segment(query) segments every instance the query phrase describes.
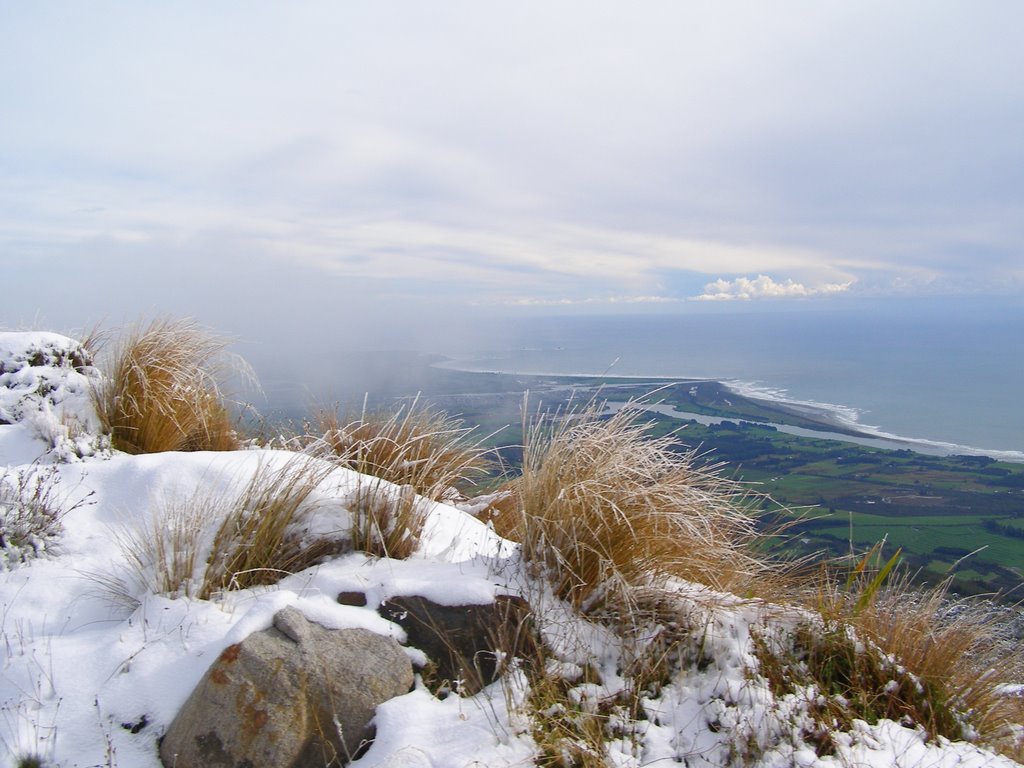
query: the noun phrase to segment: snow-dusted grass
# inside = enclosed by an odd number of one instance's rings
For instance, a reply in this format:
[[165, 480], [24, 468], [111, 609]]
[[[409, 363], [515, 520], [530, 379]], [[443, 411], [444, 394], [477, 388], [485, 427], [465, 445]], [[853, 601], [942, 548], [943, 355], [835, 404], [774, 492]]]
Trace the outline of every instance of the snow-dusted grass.
[[[163, 319], [127, 329], [111, 345], [101, 345], [98, 354], [105, 376], [95, 389], [96, 410], [115, 448], [130, 453], [151, 453], [165, 451], [234, 450], [240, 445], [221, 391], [221, 382], [241, 364], [226, 355], [228, 341], [209, 333], [193, 321]], [[101, 336], [92, 336], [94, 345]]]
[[315, 491], [334, 469], [327, 463], [300, 454], [294, 456], [279, 467], [261, 465], [231, 505], [215, 536], [199, 596], [207, 599], [216, 592], [228, 589], [241, 589], [278, 582], [282, 576], [303, 570], [322, 561], [326, 557], [349, 549], [346, 530], [339, 527], [329, 533], [313, 533], [305, 523], [311, 516], [310, 503]]
[[420, 543], [431, 503], [428, 499], [418, 496], [409, 485], [398, 489], [365, 475], [360, 481], [350, 507], [352, 518], [351, 538], [353, 548], [375, 556], [397, 559], [406, 559], [416, 551]]
[[[854, 659], [863, 671], [872, 656], [881, 656], [885, 677], [878, 682], [869, 674], [867, 680], [876, 684], [859, 694], [874, 710], [913, 709], [911, 716], [933, 737], [957, 738], [969, 734], [1020, 760], [1024, 755], [1018, 724], [1024, 722], [1024, 698], [1005, 695], [1006, 688], [1024, 679], [1024, 647], [999, 625], [991, 609], [970, 600], [951, 601], [947, 595], [948, 581], [930, 589], [914, 588], [904, 575], [898, 575], [873, 593], [866, 586], [872, 582], [872, 570], [862, 570], [851, 579], [825, 579], [815, 605], [834, 639], [839, 628], [849, 628], [855, 636], [868, 644], [868, 651]], [[913, 677], [914, 684], [894, 685], [893, 665]], [[838, 654], [850, 654], [840, 646]]]
[[310, 451], [333, 458], [340, 465], [400, 486], [408, 485], [419, 495], [436, 500], [450, 499], [457, 494], [457, 488], [478, 479], [488, 470], [487, 452], [470, 436], [473, 430], [445, 413], [421, 406], [415, 401], [391, 413], [367, 412], [365, 407], [359, 416], [343, 422], [335, 410], [321, 410], [316, 415], [314, 426], [316, 433], [310, 440]]
[[458, 496], [458, 488], [467, 486], [487, 472], [486, 451], [471, 439], [472, 430], [444, 412], [423, 407], [414, 401], [392, 413], [368, 412], [364, 406], [361, 415], [343, 423], [336, 410], [321, 410], [315, 415], [314, 434], [304, 438], [305, 451], [362, 474], [357, 491], [350, 504], [352, 545], [356, 549], [376, 556], [405, 559], [416, 551], [420, 543], [432, 500], [449, 500]]
[[61, 531], [61, 520], [66, 511], [58, 490], [55, 468], [33, 465], [25, 467], [12, 468], [0, 471], [0, 571], [14, 567], [46, 552], [48, 548], [58, 537]]
[[129, 567], [128, 579], [105, 583], [114, 598], [131, 603], [135, 591], [178, 597], [208, 599], [219, 592], [276, 583], [286, 575], [305, 569], [332, 555], [351, 549], [347, 535], [347, 516], [340, 516], [334, 530], [313, 532], [308, 525], [317, 512], [314, 494], [334, 469], [330, 464], [303, 454], [266, 453], [240, 489], [229, 485], [228, 490], [196, 489], [185, 497], [179, 491], [162, 499], [152, 517], [123, 526], [117, 537]]
[[[607, 418], [593, 407], [536, 424], [528, 431], [523, 476], [511, 483], [501, 505], [502, 531], [522, 544], [522, 558], [550, 583], [555, 595], [616, 632], [617, 662], [611, 681], [601, 675], [580, 681], [541, 675], [532, 688], [534, 735], [551, 764], [600, 764], [610, 743], [626, 743], [648, 717], [642, 698], [658, 695], [683, 668], [713, 663], [702, 648], [701, 613], [705, 627], [721, 609], [722, 591], [796, 598], [811, 592], [810, 610], [780, 625], [769, 603], [747, 600], [771, 631], [746, 630], [746, 678], [768, 687], [775, 699], [797, 701], [792, 720], [776, 722], [774, 737], [761, 732], [724, 753], [733, 764], [756, 763], [774, 740], [810, 744], [818, 755], [838, 754], [833, 731], [848, 731], [860, 720], [873, 724], [892, 719], [922, 729], [929, 739], [960, 739], [969, 734], [1009, 754], [1018, 755], [1021, 699], [1004, 695], [1008, 685], [1023, 678], [1022, 651], [993, 641], [993, 629], [974, 612], [960, 610], [953, 619], [941, 590], [921, 595], [899, 580], [884, 586], [888, 569], [862, 567], [844, 584], [832, 573], [814, 588], [801, 587], [795, 572], [758, 554], [758, 537], [741, 489], [711, 473], [693, 471], [692, 456], [671, 450], [671, 438], [650, 440], [635, 413], [624, 409]], [[680, 599], [677, 579], [713, 588]], [[600, 691], [590, 709], [579, 710], [579, 700], [589, 688]]]
[[522, 476], [510, 483], [513, 524], [504, 530], [522, 545], [524, 559], [539, 566], [552, 581], [556, 594], [576, 605], [590, 610], [610, 601], [617, 610], [629, 602], [632, 587], [646, 586], [673, 575], [721, 588], [743, 589], [767, 568], [750, 547], [757, 536], [754, 518], [744, 502], [744, 489], [710, 470], [695, 469], [692, 455], [673, 450], [673, 437], [651, 438], [646, 434], [649, 425], [636, 421], [643, 412], [626, 408], [605, 419], [596, 405], [579, 412], [539, 418], [526, 431]]

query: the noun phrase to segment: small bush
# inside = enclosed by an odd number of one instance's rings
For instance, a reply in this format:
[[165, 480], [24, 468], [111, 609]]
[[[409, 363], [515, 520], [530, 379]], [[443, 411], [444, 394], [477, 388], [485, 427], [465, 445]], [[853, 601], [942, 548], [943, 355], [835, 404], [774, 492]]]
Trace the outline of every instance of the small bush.
[[115, 448], [133, 454], [169, 451], [234, 450], [240, 446], [221, 389], [221, 383], [229, 373], [249, 369], [236, 358], [232, 360], [226, 354], [227, 341], [212, 335], [190, 320], [163, 320], [130, 329], [107, 353], [99, 356], [105, 379], [94, 391], [94, 400], [98, 414]]
[[550, 768], [604, 768], [614, 764], [608, 753], [609, 742], [623, 740], [636, 744], [639, 740], [634, 727], [634, 709], [639, 703], [625, 692], [599, 699], [592, 697], [599, 684], [586, 680], [570, 681], [556, 674], [546, 673], [533, 678], [527, 703], [531, 725], [531, 734], [538, 748], [535, 765]]
[[478, 444], [468, 440], [472, 430], [443, 412], [418, 406], [418, 400], [414, 402], [392, 414], [363, 412], [359, 417], [342, 423], [336, 411], [323, 410], [316, 416], [316, 430], [321, 437], [313, 439], [312, 447], [343, 466], [403, 486], [410, 486], [419, 494], [436, 501], [457, 497], [457, 488], [487, 472], [486, 452]]
[[32, 466], [0, 471], [0, 571], [15, 566], [45, 553], [61, 533], [63, 515], [84, 503], [85, 499], [68, 508], [57, 492], [58, 472], [56, 466], [45, 469]]

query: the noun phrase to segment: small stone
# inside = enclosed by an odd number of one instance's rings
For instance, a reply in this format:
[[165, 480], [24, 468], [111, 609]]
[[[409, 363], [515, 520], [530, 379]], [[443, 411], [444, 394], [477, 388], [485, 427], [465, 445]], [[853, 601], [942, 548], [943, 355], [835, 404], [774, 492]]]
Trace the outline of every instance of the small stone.
[[366, 606], [368, 602], [366, 594], [360, 591], [341, 591], [336, 598], [339, 604], [358, 607], [362, 607]]

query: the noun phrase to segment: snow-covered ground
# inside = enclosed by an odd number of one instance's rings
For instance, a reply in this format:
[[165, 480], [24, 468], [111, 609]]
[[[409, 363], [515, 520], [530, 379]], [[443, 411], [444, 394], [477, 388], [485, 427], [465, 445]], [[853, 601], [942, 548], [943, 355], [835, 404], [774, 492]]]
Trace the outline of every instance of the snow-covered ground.
[[[99, 375], [70, 339], [47, 333], [0, 333], [0, 420], [0, 471], [8, 488], [2, 499], [44, 493], [49, 504], [65, 510], [55, 535], [30, 537], [0, 560], [0, 765], [13, 766], [33, 755], [49, 766], [159, 767], [158, 741], [202, 675], [225, 647], [270, 626], [274, 613], [289, 604], [326, 627], [360, 627], [402, 639], [403, 631], [372, 610], [386, 597], [418, 594], [446, 604], [485, 603], [498, 593], [520, 593], [530, 599], [549, 644], [567, 667], [589, 663], [601, 669], [603, 686], [579, 686], [580, 702], [612, 695], [625, 683], [619, 676], [620, 640], [606, 630], [582, 621], [518, 568], [516, 548], [472, 517], [448, 505], [433, 505], [420, 551], [405, 561], [352, 553], [284, 578], [275, 585], [222, 593], [211, 600], [153, 594], [146, 564], [132, 566], [127, 541], [152, 533], [153, 522], [177, 500], [236, 491], [262, 469], [287, 463], [295, 454], [261, 449], [224, 453], [171, 453], [131, 456], [111, 451], [99, 430], [89, 395], [89, 381]], [[645, 718], [632, 726], [631, 736], [609, 745], [608, 764], [718, 766], [747, 759], [760, 766], [872, 766], [998, 767], [1017, 764], [965, 743], [928, 743], [921, 732], [887, 721], [834, 735], [837, 754], [821, 758], [799, 736], [803, 714], [798, 697], [775, 698], [756, 674], [749, 629], [767, 622], [767, 607], [719, 595], [707, 600], [704, 588], [679, 583], [680, 595], [704, 613], [706, 663], [680, 671], [658, 697], [644, 700]], [[357, 762], [358, 766], [530, 766], [537, 750], [531, 732], [524, 676], [514, 672], [475, 696], [435, 698], [421, 685], [377, 709], [377, 741]], [[345, 505], [360, 476], [333, 468], [310, 501], [305, 524], [318, 530], [345, 530], [350, 518]], [[336, 595], [347, 590], [365, 591], [370, 601], [366, 608], [337, 604]], [[198, 542], [209, 541], [220, 520], [196, 521]], [[0, 509], [8, 525], [13, 517], [9, 505]]]

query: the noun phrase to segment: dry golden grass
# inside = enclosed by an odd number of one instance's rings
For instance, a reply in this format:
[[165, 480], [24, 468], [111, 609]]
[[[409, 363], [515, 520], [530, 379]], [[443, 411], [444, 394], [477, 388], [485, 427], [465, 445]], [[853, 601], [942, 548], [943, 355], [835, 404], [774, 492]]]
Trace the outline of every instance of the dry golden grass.
[[851, 627], [858, 637], [868, 640], [883, 654], [891, 657], [918, 680], [927, 697], [927, 710], [918, 721], [930, 734], [956, 738], [961, 734], [958, 719], [963, 719], [980, 735], [978, 740], [1015, 759], [1024, 758], [1024, 748], [1014, 727], [1024, 722], [1024, 699], [1006, 694], [1004, 687], [1024, 681], [1024, 647], [1007, 633], [992, 606], [969, 600], [951, 601], [947, 594], [949, 581], [930, 589], [915, 588], [903, 573], [884, 585], [877, 584], [878, 570], [861, 570], [843, 586], [836, 578], [824, 578], [816, 596], [817, 609], [829, 625]]
[[[923, 593], [912, 589], [906, 580], [889, 578], [895, 559], [870, 565], [865, 557], [844, 584], [833, 575], [808, 583], [806, 570], [758, 555], [759, 536], [742, 489], [713, 472], [694, 470], [693, 454], [674, 450], [671, 438], [649, 438], [635, 411], [624, 410], [603, 418], [594, 406], [583, 411], [539, 420], [527, 430], [523, 472], [490, 507], [490, 519], [503, 534], [521, 542], [523, 557], [549, 579], [555, 593], [586, 613], [614, 620], [628, 651], [632, 636], [642, 639], [652, 621], [662, 628], [660, 645], [637, 644], [633, 658], [623, 658], [623, 671], [637, 697], [645, 690], [654, 692], [681, 669], [700, 663], [702, 650], [693, 643], [694, 632], [665, 578], [677, 577], [736, 594], [757, 594], [786, 602], [800, 596], [823, 620], [804, 623], [781, 649], [755, 637], [762, 673], [780, 696], [792, 694], [813, 685], [824, 694], [826, 704], [811, 703], [822, 730], [804, 735], [828, 754], [832, 727], [850, 727], [854, 719], [909, 719], [935, 737], [961, 738], [977, 731], [978, 741], [1020, 759], [1019, 725], [1024, 719], [1024, 700], [1006, 694], [1005, 686], [1024, 680], [1024, 649], [997, 634], [990, 612], [950, 605], [943, 588]], [[578, 765], [600, 759], [597, 719], [561, 732], [566, 723], [535, 719], [535, 736], [551, 759]], [[541, 680], [531, 708], [535, 718], [550, 708], [557, 681]], [[574, 723], [578, 715], [565, 711], [560, 717]]]
[[374, 556], [405, 560], [412, 555], [419, 545], [431, 502], [417, 495], [412, 486], [408, 485], [397, 488], [387, 486], [377, 479], [371, 478], [359, 483], [349, 508], [352, 518], [351, 538], [353, 548]]
[[[133, 582], [145, 591], [170, 597], [197, 597], [202, 588], [205, 566], [201, 550], [205, 524], [217, 514], [218, 507], [223, 507], [223, 502], [209, 494], [199, 494], [188, 498], [168, 497], [148, 521], [122, 529], [114, 534], [128, 564]], [[127, 584], [105, 578], [101, 580], [118, 603], [131, 605], [134, 601], [134, 590]]]
[[[298, 455], [280, 464], [263, 463], [240, 491], [231, 494], [220, 491], [198, 492], [189, 496], [169, 496], [149, 521], [130, 525], [115, 533], [129, 568], [128, 577], [92, 576], [115, 603], [133, 605], [137, 590], [170, 596], [209, 599], [218, 592], [275, 583], [284, 576], [319, 563], [327, 557], [350, 549], [346, 528], [332, 534], [307, 535], [305, 528], [306, 516], [314, 510], [314, 492], [333, 469], [331, 465], [308, 456]], [[211, 541], [209, 526], [216, 520], [222, 521]]]
[[335, 410], [322, 410], [316, 414], [315, 426], [318, 436], [310, 446], [345, 467], [400, 485], [410, 485], [418, 494], [440, 501], [455, 495], [457, 488], [486, 473], [488, 466], [485, 450], [469, 439], [472, 430], [443, 412], [421, 407], [416, 400], [392, 414], [368, 413], [364, 407], [362, 414], [343, 423]]
[[[149, 453], [166, 451], [233, 450], [240, 446], [219, 385], [227, 374], [238, 369], [247, 370], [238, 360], [233, 361], [226, 355], [227, 341], [210, 334], [193, 321], [162, 319], [130, 329], [108, 349], [100, 349], [99, 358], [105, 381], [93, 392], [97, 411], [114, 447], [129, 453]], [[101, 337], [93, 332], [90, 336], [94, 343]]]
[[301, 527], [302, 515], [307, 511], [314, 491], [333, 469], [330, 464], [305, 455], [297, 455], [279, 467], [262, 466], [232, 503], [216, 535], [206, 567], [200, 597], [207, 598], [218, 591], [275, 583], [285, 575], [307, 568], [349, 547], [345, 531], [339, 530], [336, 537], [307, 537]]
[[594, 404], [583, 411], [540, 418], [527, 428], [522, 475], [510, 483], [511, 501], [502, 502], [502, 517], [514, 519], [501, 528], [522, 544], [523, 558], [544, 568], [559, 596], [586, 610], [616, 597], [629, 600], [629, 587], [646, 587], [672, 575], [721, 589], [745, 589], [767, 568], [749, 546], [757, 539], [756, 525], [742, 488], [713, 471], [694, 468], [694, 453], [676, 450], [674, 437], [649, 438], [648, 425], [636, 422], [642, 411], [626, 408], [606, 418]]

